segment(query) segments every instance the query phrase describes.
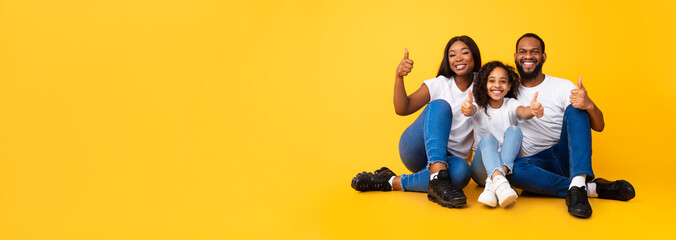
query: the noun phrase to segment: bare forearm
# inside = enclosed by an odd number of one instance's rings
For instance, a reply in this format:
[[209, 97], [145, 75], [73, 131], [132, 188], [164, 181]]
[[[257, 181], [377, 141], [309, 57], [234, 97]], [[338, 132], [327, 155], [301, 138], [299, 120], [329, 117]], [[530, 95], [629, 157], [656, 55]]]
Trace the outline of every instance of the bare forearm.
[[397, 77], [395, 80], [395, 86], [394, 99], [395, 111], [397, 114], [402, 116], [409, 115], [417, 111], [430, 101], [430, 95], [429, 90], [425, 84], [421, 85], [421, 87], [410, 95], [406, 96], [406, 92], [404, 87], [403, 78]]
[[519, 106], [516, 110], [516, 114], [519, 118], [524, 119], [530, 119], [534, 117], [535, 116], [532, 112], [530, 108], [531, 107], [527, 107]]
[[592, 102], [592, 107], [586, 110], [590, 118], [590, 125], [592, 130], [599, 132], [603, 131], [605, 124], [603, 115], [602, 111]]
[[408, 115], [407, 113], [409, 102], [409, 100], [404, 86], [403, 77], [398, 76], [395, 78], [394, 97], [394, 102], [395, 112], [399, 115]]

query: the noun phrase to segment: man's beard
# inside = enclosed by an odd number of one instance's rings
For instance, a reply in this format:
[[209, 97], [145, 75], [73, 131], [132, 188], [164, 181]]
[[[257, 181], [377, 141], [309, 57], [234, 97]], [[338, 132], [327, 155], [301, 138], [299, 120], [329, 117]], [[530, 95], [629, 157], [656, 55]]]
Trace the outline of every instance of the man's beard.
[[520, 63], [521, 62], [519, 62], [515, 60], [515, 64], [522, 80], [525, 79], [532, 79], [536, 78], [541, 71], [542, 69], [543, 64], [542, 62], [538, 62], [532, 72], [528, 73], [524, 72], [524, 71]]

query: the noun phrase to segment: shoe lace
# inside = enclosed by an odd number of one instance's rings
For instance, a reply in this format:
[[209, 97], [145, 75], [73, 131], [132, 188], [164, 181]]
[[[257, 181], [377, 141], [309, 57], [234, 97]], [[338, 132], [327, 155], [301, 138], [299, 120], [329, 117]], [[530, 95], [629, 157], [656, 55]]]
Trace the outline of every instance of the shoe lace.
[[440, 181], [439, 183], [439, 187], [443, 189], [455, 189], [455, 187], [450, 180], [438, 180]]
[[596, 191], [599, 196], [602, 196], [606, 198], [615, 198], [619, 197], [619, 190], [620, 186], [619, 186], [618, 182], [612, 182], [608, 184], [601, 184], [597, 183]]
[[390, 179], [383, 179], [385, 178], [376, 174], [370, 173], [369, 172], [369, 177], [367, 182], [370, 188], [374, 190], [380, 190], [380, 189], [385, 187], [386, 184], [389, 185], [388, 180]]
[[583, 188], [575, 189], [574, 188], [572, 192], [571, 190], [571, 199], [577, 203], [580, 202], [584, 202], [585, 199], [586, 201], [586, 196], [587, 194], [585, 188], [581, 187]]
[[440, 180], [437, 184], [436, 189], [438, 193], [443, 198], [458, 196], [462, 194], [461, 190], [455, 187], [450, 179], [445, 179], [441, 180], [440, 178]]
[[484, 191], [492, 193], [495, 193], [496, 187], [497, 186], [494, 186], [492, 182], [488, 182], [488, 180], [485, 184], [484, 189]]

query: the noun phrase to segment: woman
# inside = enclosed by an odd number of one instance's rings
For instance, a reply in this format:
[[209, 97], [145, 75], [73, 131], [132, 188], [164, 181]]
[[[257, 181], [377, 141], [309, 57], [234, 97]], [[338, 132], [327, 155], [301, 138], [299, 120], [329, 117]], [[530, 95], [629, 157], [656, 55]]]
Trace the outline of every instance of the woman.
[[470, 178], [470, 167], [466, 160], [473, 142], [472, 129], [472, 119], [460, 113], [461, 105], [468, 96], [468, 89], [472, 88], [474, 74], [481, 66], [480, 52], [476, 43], [469, 36], [457, 36], [450, 39], [445, 48], [437, 78], [426, 80], [417, 91], [407, 96], [402, 77], [409, 75], [413, 67], [413, 61], [408, 58], [408, 50], [405, 48], [405, 54], [396, 71], [394, 98], [395, 113], [402, 116], [414, 113], [427, 104], [427, 106], [413, 124], [406, 129], [400, 138], [399, 149], [402, 162], [413, 174], [397, 176], [390, 170], [384, 167], [372, 173], [363, 172], [354, 177], [351, 184], [354, 189], [360, 191], [388, 191], [395, 190], [428, 192], [428, 199], [446, 207], [463, 207], [466, 203], [466, 197], [462, 190], [468, 183]]

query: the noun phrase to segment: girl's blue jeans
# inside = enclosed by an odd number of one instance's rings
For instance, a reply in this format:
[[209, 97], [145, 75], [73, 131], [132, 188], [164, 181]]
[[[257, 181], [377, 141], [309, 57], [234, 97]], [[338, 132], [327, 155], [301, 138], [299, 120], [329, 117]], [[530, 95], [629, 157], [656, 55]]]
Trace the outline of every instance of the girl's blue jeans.
[[401, 187], [405, 191], [428, 192], [429, 180], [430, 176], [429, 165], [438, 162], [442, 162], [447, 165], [453, 184], [460, 189], [464, 188], [468, 184], [470, 177], [470, 166], [465, 160], [459, 157], [451, 155], [447, 150], [447, 145], [451, 129], [453, 112], [450, 105], [444, 100], [434, 100], [429, 103], [413, 124], [406, 129], [400, 138], [399, 147], [400, 156], [404, 165], [414, 174], [401, 174]]
[[504, 171], [503, 165], [504, 166], [511, 170], [513, 167], [515, 159], [521, 155], [521, 150], [523, 134], [520, 128], [516, 126], [510, 126], [505, 130], [503, 144], [499, 153], [498, 150], [498, 142], [495, 136], [491, 134], [486, 134], [482, 136], [473, 157], [471, 168], [473, 180], [479, 185], [483, 186], [487, 177], [491, 175], [496, 170], [500, 171], [504, 176], [508, 175]]

